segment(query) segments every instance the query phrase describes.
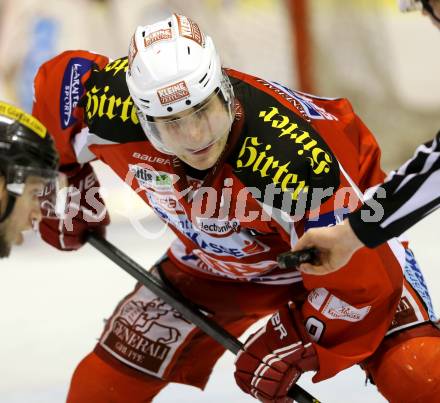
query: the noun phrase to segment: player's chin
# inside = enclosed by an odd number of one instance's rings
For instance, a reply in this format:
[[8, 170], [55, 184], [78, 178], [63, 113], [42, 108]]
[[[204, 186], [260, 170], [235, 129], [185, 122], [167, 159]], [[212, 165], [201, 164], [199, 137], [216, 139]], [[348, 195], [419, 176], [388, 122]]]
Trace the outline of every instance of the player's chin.
[[201, 170], [205, 170], [209, 169], [214, 166], [217, 160], [218, 160], [218, 156], [214, 156], [210, 155], [212, 156], [208, 156], [202, 160], [198, 161], [191, 160], [191, 166], [196, 169]]
[[197, 154], [187, 153], [183, 156], [181, 158], [184, 162], [196, 169], [201, 170], [205, 170], [210, 168], [214, 166], [221, 154], [222, 150], [221, 146], [218, 142], [209, 147], [211, 148], [203, 153]]

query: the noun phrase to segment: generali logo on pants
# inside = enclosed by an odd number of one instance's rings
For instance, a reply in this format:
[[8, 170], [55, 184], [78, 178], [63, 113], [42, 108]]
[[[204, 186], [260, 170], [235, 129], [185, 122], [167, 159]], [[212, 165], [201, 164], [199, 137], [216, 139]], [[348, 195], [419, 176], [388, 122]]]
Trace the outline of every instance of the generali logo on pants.
[[158, 96], [162, 105], [165, 105], [179, 101], [190, 96], [190, 93], [184, 80], [179, 82], [171, 85], [157, 90]]
[[186, 338], [195, 327], [187, 321], [175, 310], [143, 287], [140, 287], [135, 294], [128, 297], [110, 320], [111, 325], [104, 334], [100, 342], [101, 346], [126, 364], [148, 374], [161, 378], [167, 370], [168, 366], [173, 363], [173, 357], [179, 350], [185, 342]]

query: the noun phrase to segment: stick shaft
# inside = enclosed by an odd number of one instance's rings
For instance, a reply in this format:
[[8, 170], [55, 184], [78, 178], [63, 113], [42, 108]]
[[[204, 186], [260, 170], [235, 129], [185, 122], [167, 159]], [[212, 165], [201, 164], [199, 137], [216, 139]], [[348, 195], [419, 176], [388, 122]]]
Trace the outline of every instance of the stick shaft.
[[[193, 304], [164, 285], [150, 273], [116, 247], [101, 236], [97, 234], [91, 233], [88, 237], [88, 242], [107, 257], [124, 270], [168, 304], [181, 313], [184, 318], [191, 322], [219, 343], [226, 349], [236, 354], [243, 348], [243, 344], [237, 339], [214, 321], [205, 315]], [[297, 384], [289, 391], [289, 396], [299, 403], [318, 403], [320, 402]]]

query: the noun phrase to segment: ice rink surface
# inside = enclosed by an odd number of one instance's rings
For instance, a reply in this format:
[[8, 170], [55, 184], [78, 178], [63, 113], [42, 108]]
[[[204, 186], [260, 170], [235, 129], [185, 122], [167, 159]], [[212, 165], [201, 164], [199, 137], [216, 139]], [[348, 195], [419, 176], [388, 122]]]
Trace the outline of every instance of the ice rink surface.
[[[23, 245], [13, 251], [11, 258], [0, 261], [0, 403], [64, 403], [71, 375], [78, 361], [94, 347], [103, 327], [103, 320], [109, 316], [120, 299], [133, 288], [136, 281], [88, 245], [77, 252], [60, 252], [46, 245], [33, 234], [28, 234]], [[439, 33], [423, 18], [415, 13], [407, 16], [392, 19], [387, 26], [387, 33], [392, 41], [391, 52], [386, 59], [387, 64], [394, 59], [392, 76], [399, 94], [417, 114], [422, 107], [429, 108], [438, 105], [439, 93], [431, 88], [439, 88]], [[150, 216], [140, 223], [136, 219], [137, 231], [129, 220], [130, 216], [143, 216], [141, 209], [134, 201], [127, 206], [125, 197], [114, 195], [123, 192], [110, 178], [105, 188], [110, 198], [106, 200], [112, 215], [113, 223], [108, 230], [108, 238], [129, 255], [147, 268], [165, 251], [172, 237], [168, 232], [155, 239], [146, 239], [139, 233], [140, 229], [158, 230], [158, 224]], [[216, 366], [205, 391], [182, 385], [170, 385], [155, 399], [155, 403], [243, 403], [256, 401], [240, 391], [233, 379], [233, 355], [226, 352]], [[307, 374], [302, 377], [299, 384], [325, 403], [376, 403], [384, 401], [372, 385], [365, 386], [365, 374], [357, 366], [339, 374], [333, 379], [314, 385]], [[436, 310], [440, 313], [440, 244], [439, 239], [440, 211], [428, 217], [409, 232], [412, 247], [424, 273]], [[63, 38], [63, 46], [95, 49], [78, 37], [82, 32], [75, 29], [65, 30], [72, 34], [73, 43]], [[8, 39], [8, 47], [21, 50], [20, 42], [33, 47], [32, 35], [27, 35], [23, 41]], [[15, 0], [14, 5], [21, 3], [32, 20], [36, 17], [28, 2]], [[73, 16], [62, 7], [59, 11], [66, 15], [69, 23], [75, 24], [83, 19]], [[85, 31], [83, 40], [97, 37]], [[0, 88], [0, 98], [5, 99], [7, 93]], [[256, 65], [254, 59], [250, 58], [249, 65]], [[421, 140], [413, 139], [414, 148]], [[4, 58], [11, 63], [11, 54]], [[133, 32], [131, 23], [127, 35]], [[426, 140], [435, 133], [428, 132]], [[119, 25], [122, 16], [117, 14]], [[111, 45], [117, 36], [112, 35]], [[77, 8], [74, 1], [70, 6]]]
[[[14, 250], [10, 258], [0, 263], [0, 305], [1, 309], [0, 332], [0, 403], [59, 403], [65, 400], [70, 377], [78, 361], [93, 348], [103, 326], [103, 319], [109, 316], [120, 299], [130, 292], [135, 283], [131, 277], [89, 245], [76, 252], [60, 252], [45, 244], [33, 234], [27, 234], [24, 245]], [[169, 231], [164, 233], [157, 239], [146, 239], [139, 232], [140, 227], [157, 233], [162, 225], [150, 215], [136, 221], [139, 230], [135, 229], [126, 216], [134, 215], [139, 218], [139, 204], [129, 204], [124, 208], [114, 202], [110, 204], [113, 220], [108, 232], [108, 239], [147, 268], [164, 252], [172, 237]], [[234, 383], [233, 374], [233, 355], [227, 352], [218, 363], [205, 391], [182, 385], [170, 385], [155, 399], [156, 403], [197, 403], [201, 402], [220, 403], [228, 402], [241, 403], [256, 401], [242, 393]], [[333, 379], [314, 385], [307, 374], [301, 378], [300, 385], [326, 403], [373, 403], [384, 402], [372, 385], [365, 386], [365, 376], [359, 368], [352, 368], [341, 373]], [[413, 249], [424, 272], [437, 312], [440, 307], [440, 254], [437, 230], [440, 226], [440, 211], [427, 218], [409, 232]], [[111, 181], [105, 184], [106, 192], [113, 194], [118, 187]]]

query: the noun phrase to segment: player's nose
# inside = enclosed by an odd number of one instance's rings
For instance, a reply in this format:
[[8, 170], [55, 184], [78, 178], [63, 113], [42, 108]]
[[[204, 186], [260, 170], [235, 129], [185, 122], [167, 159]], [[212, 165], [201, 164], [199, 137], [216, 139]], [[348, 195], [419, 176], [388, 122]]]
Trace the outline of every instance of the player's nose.
[[187, 130], [187, 136], [188, 144], [192, 144], [190, 145], [195, 146], [198, 144], [203, 140], [204, 134], [202, 128], [198, 125], [193, 125], [192, 127]]

